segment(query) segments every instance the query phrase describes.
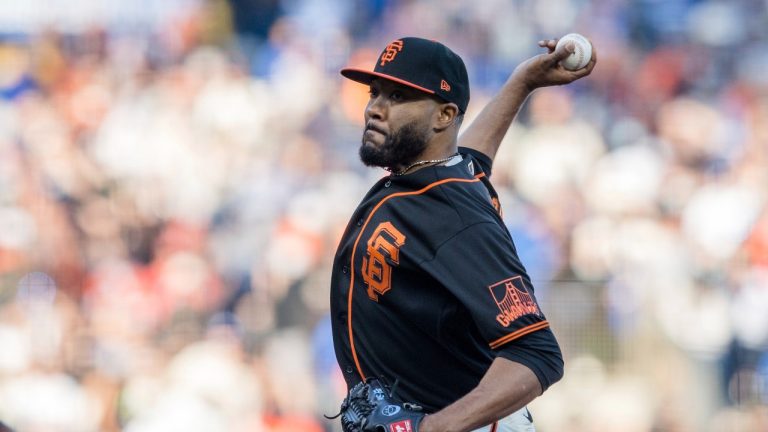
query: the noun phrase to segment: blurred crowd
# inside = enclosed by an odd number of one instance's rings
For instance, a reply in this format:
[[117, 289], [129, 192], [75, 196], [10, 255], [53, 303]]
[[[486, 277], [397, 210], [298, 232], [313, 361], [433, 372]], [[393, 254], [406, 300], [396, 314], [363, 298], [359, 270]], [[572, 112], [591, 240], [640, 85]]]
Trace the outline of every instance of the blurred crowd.
[[328, 319], [330, 267], [336, 243], [358, 201], [383, 171], [363, 168], [357, 156], [367, 89], [338, 76], [344, 65], [371, 67], [382, 46], [399, 36], [412, 35], [441, 40], [464, 57], [473, 86], [467, 125], [521, 61], [540, 52], [536, 41], [578, 31], [593, 40], [600, 61], [591, 76], [570, 86], [535, 91], [506, 137], [492, 171], [506, 219], [566, 358], [566, 377], [531, 406], [541, 432], [738, 432], [768, 431], [768, 73], [768, 3], [761, 0], [558, 0], [554, 1], [318, 0], [33, 1], [0, 3], [0, 316], [0, 420], [19, 432], [338, 431], [322, 414], [334, 415], [346, 390], [335, 363]]

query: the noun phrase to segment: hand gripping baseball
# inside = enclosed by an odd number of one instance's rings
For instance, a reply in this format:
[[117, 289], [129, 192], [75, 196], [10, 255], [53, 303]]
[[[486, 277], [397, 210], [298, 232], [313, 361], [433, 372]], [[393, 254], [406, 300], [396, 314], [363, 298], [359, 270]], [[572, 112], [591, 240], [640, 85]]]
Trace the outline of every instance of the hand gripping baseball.
[[539, 46], [547, 49], [548, 53], [535, 56], [520, 64], [514, 72], [530, 90], [542, 87], [567, 84], [589, 75], [594, 68], [597, 61], [597, 53], [595, 48], [592, 44], [591, 56], [586, 66], [575, 70], [566, 69], [561, 62], [570, 56], [575, 49], [573, 42], [557, 45], [557, 39], [539, 41]]
[[369, 379], [354, 386], [342, 403], [340, 413], [343, 431], [348, 432], [418, 432], [418, 426], [425, 415], [421, 407], [415, 404], [402, 402], [394, 396], [394, 388], [391, 388], [378, 379]]

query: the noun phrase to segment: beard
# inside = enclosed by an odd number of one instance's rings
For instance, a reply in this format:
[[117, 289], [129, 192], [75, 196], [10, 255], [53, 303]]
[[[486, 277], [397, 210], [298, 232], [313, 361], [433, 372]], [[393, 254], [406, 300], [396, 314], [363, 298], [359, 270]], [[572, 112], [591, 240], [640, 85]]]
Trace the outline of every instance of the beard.
[[426, 128], [419, 129], [415, 121], [405, 125], [391, 135], [387, 135], [384, 142], [378, 146], [366, 143], [365, 136], [363, 136], [362, 143], [359, 152], [360, 159], [367, 166], [373, 166], [394, 169], [408, 165], [421, 154], [427, 148], [428, 132]]

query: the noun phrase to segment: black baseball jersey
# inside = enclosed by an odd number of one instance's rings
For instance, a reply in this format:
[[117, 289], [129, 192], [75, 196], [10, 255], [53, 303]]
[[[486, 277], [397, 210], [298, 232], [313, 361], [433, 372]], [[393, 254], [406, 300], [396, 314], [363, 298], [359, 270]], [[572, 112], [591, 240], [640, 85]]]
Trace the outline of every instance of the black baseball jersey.
[[430, 166], [404, 176], [388, 176], [378, 181], [366, 195], [354, 213], [341, 240], [335, 258], [331, 285], [331, 313], [336, 356], [349, 387], [367, 377], [383, 377], [389, 381], [399, 380], [398, 392], [403, 399], [420, 403], [429, 411], [437, 411], [475, 388], [495, 357], [501, 354], [530, 366], [541, 377], [535, 363], [515, 355], [513, 342], [533, 333], [545, 334], [544, 346], [561, 355], [535, 298], [531, 282], [517, 255], [512, 239], [501, 218], [497, 196], [488, 179], [490, 160], [475, 150], [460, 148], [462, 162], [449, 166]]

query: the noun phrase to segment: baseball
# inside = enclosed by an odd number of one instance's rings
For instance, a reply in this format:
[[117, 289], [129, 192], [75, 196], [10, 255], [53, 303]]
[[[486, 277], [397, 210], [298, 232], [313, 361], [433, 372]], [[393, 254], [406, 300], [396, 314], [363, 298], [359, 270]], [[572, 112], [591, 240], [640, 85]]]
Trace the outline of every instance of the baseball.
[[592, 56], [592, 46], [587, 38], [577, 33], [571, 33], [560, 38], [556, 46], [556, 50], [568, 42], [574, 42], [574, 51], [571, 55], [560, 62], [565, 69], [572, 70], [577, 70], [585, 67], [589, 62]]

